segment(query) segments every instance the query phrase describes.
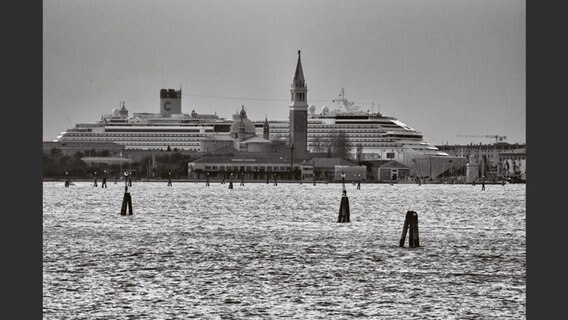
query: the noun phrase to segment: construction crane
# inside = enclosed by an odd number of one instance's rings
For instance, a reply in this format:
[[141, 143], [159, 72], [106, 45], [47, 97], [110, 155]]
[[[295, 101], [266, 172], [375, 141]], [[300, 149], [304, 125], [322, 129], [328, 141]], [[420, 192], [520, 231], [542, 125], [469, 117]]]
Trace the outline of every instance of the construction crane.
[[487, 138], [491, 138], [495, 139], [495, 143], [501, 142], [507, 138], [506, 136], [494, 135], [461, 135], [461, 134], [457, 136], [460, 137], [468, 137]]

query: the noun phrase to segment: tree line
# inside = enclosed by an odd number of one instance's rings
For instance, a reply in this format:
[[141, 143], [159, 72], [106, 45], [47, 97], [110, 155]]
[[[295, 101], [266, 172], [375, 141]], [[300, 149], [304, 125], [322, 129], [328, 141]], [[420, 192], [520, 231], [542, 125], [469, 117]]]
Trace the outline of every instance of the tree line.
[[133, 177], [142, 178], [166, 178], [171, 174], [171, 178], [182, 178], [187, 177], [187, 163], [191, 157], [177, 152], [171, 152], [148, 155], [143, 157], [138, 161], [134, 161], [130, 163], [118, 164], [94, 163], [90, 165], [83, 161], [82, 158], [88, 156], [107, 157], [112, 155], [108, 150], [97, 151], [93, 149], [89, 150], [77, 151], [71, 155], [63, 153], [61, 149], [53, 148], [49, 151], [43, 153], [43, 177], [50, 178], [63, 178], [67, 175], [78, 178], [93, 178], [96, 172], [97, 176], [102, 177], [106, 173], [109, 178], [119, 178], [127, 171], [131, 172]]

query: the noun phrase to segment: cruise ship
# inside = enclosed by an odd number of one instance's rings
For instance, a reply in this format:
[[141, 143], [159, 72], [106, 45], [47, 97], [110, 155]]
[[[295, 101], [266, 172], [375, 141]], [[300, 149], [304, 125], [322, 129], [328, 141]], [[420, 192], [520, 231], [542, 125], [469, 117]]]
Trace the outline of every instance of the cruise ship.
[[[407, 125], [398, 119], [365, 109], [348, 100], [342, 87], [339, 97], [332, 100], [330, 105], [323, 105], [318, 114], [316, 105], [310, 105], [308, 109], [308, 151], [313, 152], [326, 152], [329, 145], [336, 141], [338, 135], [344, 134], [347, 144], [347, 151], [350, 159], [363, 160], [395, 160], [409, 166], [413, 166], [413, 160], [417, 158], [432, 157], [448, 157], [447, 153], [441, 151], [436, 147], [423, 140], [422, 133]], [[270, 140], [282, 140], [287, 141], [288, 137], [289, 125], [288, 120], [278, 122], [270, 122]]]
[[[160, 89], [160, 113], [133, 113], [131, 117], [123, 101], [121, 108], [114, 108], [111, 113], [102, 115], [98, 121], [91, 123], [80, 123], [60, 134], [54, 141], [61, 142], [112, 142], [124, 145], [126, 149], [149, 150], [164, 150], [168, 148], [180, 150], [200, 151], [200, 141], [210, 136], [229, 134], [233, 119], [222, 118], [215, 114], [199, 114], [193, 110], [189, 115], [181, 112], [182, 90]], [[327, 105], [322, 106], [318, 114], [316, 105], [310, 105], [308, 109], [308, 151], [322, 153], [326, 151], [340, 133], [345, 135], [349, 157], [358, 160], [370, 160], [393, 159], [410, 166], [414, 158], [449, 155], [424, 140], [422, 133], [395, 118], [366, 110], [347, 99], [342, 88], [341, 93]], [[269, 121], [270, 133], [270, 140], [288, 141], [289, 131], [289, 121]], [[264, 121], [253, 121], [258, 135], [262, 136]]]
[[164, 150], [168, 148], [182, 150], [199, 151], [201, 140], [208, 136], [219, 134], [228, 134], [232, 121], [218, 117], [216, 114], [197, 114], [194, 110], [189, 114], [181, 113], [182, 90], [160, 89], [160, 113], [134, 113], [130, 117], [123, 101], [121, 108], [114, 108], [110, 114], [101, 115], [100, 119], [93, 123], [80, 123], [60, 134], [54, 141], [59, 142], [112, 142], [124, 145], [125, 149], [148, 150]]

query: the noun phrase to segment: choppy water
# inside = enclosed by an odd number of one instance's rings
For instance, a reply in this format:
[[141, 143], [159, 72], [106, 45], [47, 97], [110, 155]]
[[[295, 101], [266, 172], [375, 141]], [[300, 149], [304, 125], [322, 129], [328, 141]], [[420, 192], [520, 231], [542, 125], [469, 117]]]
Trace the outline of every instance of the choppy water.
[[[362, 185], [362, 191], [347, 184], [352, 223], [336, 223], [342, 185], [248, 184], [228, 191], [227, 184], [177, 183], [171, 188], [164, 183], [135, 183], [131, 189], [134, 216], [119, 216], [124, 184], [109, 184], [107, 189], [92, 187], [92, 182], [77, 182], [75, 186], [64, 188], [62, 182], [44, 182], [43, 188], [43, 319], [340, 319], [525, 319], [526, 313], [526, 185], [488, 185], [484, 192], [479, 185]], [[398, 244], [407, 209], [419, 214], [420, 248], [400, 248]]]

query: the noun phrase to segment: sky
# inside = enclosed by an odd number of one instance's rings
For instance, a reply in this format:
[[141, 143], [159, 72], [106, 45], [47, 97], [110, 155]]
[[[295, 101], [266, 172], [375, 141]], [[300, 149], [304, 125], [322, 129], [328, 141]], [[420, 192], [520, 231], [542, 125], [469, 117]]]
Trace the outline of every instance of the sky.
[[346, 98], [364, 107], [395, 118], [423, 133], [425, 141], [435, 144], [493, 143], [496, 139], [484, 136], [505, 136], [508, 143], [526, 143], [526, 4], [521, 0], [288, 0], [43, 0], [43, 141], [50, 141], [75, 124], [94, 122], [124, 101], [129, 112], [159, 112], [159, 91], [163, 88], [182, 89], [182, 112], [213, 113], [229, 119], [243, 104], [251, 120], [288, 120], [290, 89], [297, 60], [297, 51], [301, 50], [302, 65], [308, 89], [307, 100], [319, 111], [344, 89]]

